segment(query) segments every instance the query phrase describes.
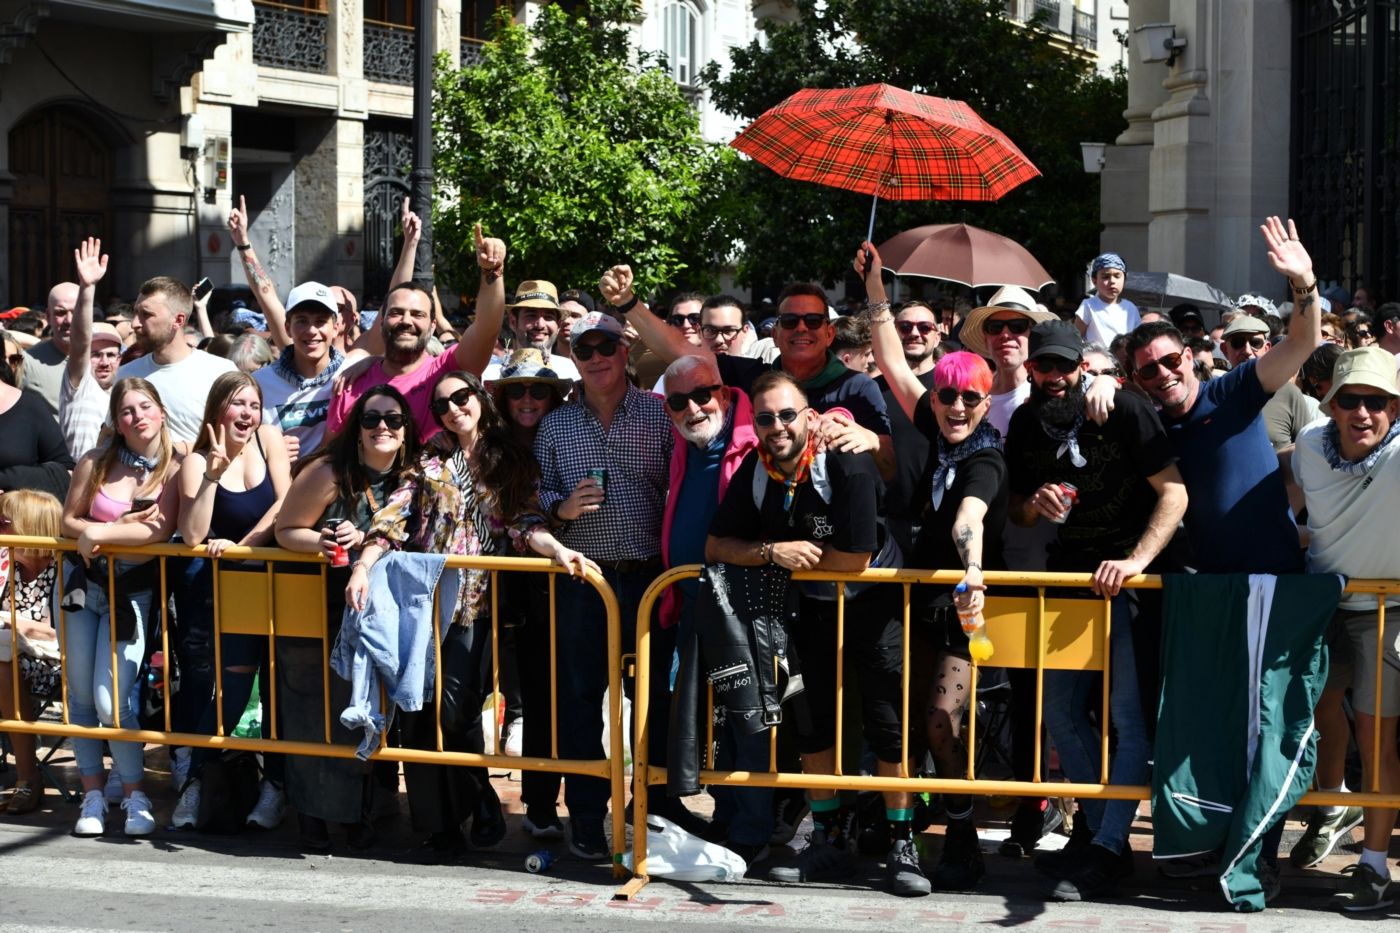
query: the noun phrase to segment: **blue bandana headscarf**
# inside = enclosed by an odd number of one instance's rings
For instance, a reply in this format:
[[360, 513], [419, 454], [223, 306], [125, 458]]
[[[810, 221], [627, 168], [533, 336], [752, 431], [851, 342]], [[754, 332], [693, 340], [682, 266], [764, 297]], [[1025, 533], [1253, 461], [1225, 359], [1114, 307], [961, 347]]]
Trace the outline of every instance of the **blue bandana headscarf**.
[[1121, 256], [1115, 253], [1105, 253], [1092, 260], [1090, 273], [1091, 277], [1098, 274], [1101, 270], [1108, 269], [1115, 269], [1126, 273], [1126, 266]]

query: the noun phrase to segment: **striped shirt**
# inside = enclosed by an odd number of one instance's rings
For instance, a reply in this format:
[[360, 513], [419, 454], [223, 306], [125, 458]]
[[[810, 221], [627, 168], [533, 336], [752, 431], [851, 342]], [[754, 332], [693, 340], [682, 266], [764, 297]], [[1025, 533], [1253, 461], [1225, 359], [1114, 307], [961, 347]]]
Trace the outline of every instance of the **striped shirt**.
[[68, 450], [74, 461], [78, 461], [89, 451], [95, 447], [107, 417], [110, 404], [110, 392], [101, 388], [91, 373], [90, 369], [85, 369], [81, 380], [76, 389], [72, 388], [66, 372], [62, 376], [59, 397], [59, 424]]
[[673, 442], [671, 423], [660, 397], [629, 386], [606, 431], [584, 402], [568, 403], [549, 414], [540, 425], [533, 450], [541, 468], [540, 497], [543, 510], [549, 514], [554, 504], [568, 498], [578, 484], [594, 469], [606, 469], [605, 496], [602, 507], [567, 524], [557, 536], [562, 543], [596, 560], [613, 561], [655, 558], [661, 554], [660, 536]]

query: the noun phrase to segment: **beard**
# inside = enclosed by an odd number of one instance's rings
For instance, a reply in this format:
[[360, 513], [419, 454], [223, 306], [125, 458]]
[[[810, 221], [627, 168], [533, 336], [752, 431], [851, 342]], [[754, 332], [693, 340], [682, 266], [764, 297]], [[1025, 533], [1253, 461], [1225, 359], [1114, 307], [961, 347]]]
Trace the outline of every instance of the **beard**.
[[[417, 333], [402, 330], [391, 334], [386, 327], [383, 331], [386, 359], [397, 364], [406, 364], [416, 359], [426, 350], [428, 339], [428, 332]], [[399, 344], [397, 339], [405, 333], [413, 333], [416, 338], [413, 345]]]
[[1030, 401], [1034, 406], [1041, 421], [1060, 429], [1069, 429], [1083, 413], [1085, 406], [1085, 393], [1082, 379], [1073, 384], [1063, 397], [1054, 397], [1047, 394], [1038, 384], [1032, 383]]

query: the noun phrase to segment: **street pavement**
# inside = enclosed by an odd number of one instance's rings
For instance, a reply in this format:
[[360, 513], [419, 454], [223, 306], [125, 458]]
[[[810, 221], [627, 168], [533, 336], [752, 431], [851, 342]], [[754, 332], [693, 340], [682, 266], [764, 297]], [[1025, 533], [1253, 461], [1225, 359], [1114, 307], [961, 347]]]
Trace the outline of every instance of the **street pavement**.
[[[619, 885], [608, 867], [582, 863], [564, 854], [546, 874], [529, 874], [523, 866], [527, 854], [542, 847], [519, 829], [518, 776], [499, 771], [494, 779], [510, 813], [510, 832], [500, 845], [449, 865], [423, 863], [405, 813], [378, 821], [379, 844], [364, 855], [349, 855], [338, 836], [331, 856], [303, 854], [297, 846], [294, 815], [279, 830], [220, 837], [162, 829], [146, 840], [128, 840], [121, 834], [121, 810], [113, 806], [104, 838], [82, 840], [69, 835], [77, 807], [47, 793], [42, 811], [22, 818], [0, 816], [0, 864], [6, 867], [0, 930], [359, 930], [628, 931], [665, 923], [688, 931], [758, 930], [958, 931], [1002, 927], [1028, 931], [1089, 931], [1093, 933], [1310, 933], [1400, 917], [1396, 908], [1363, 917], [1343, 917], [1325, 908], [1337, 870], [1354, 861], [1360, 844], [1330, 857], [1320, 870], [1299, 872], [1285, 866], [1285, 893], [1271, 910], [1253, 916], [1229, 913], [1212, 880], [1170, 881], [1157, 875], [1150, 861], [1150, 821], [1141, 817], [1134, 829], [1137, 872], [1113, 901], [1080, 905], [1047, 903], [1040, 896], [1045, 884], [1028, 860], [1001, 858], [990, 844], [986, 877], [977, 892], [900, 900], [879, 891], [883, 868], [874, 861], [863, 862], [863, 874], [844, 885], [788, 886], [762, 882], [681, 884], [655, 879], [630, 902], [613, 899]], [[150, 749], [151, 791], [162, 824], [175, 801], [160, 769], [164, 750]], [[1290, 821], [1284, 854], [1303, 826]], [[941, 840], [937, 828], [927, 839], [934, 858]], [[775, 853], [774, 864], [793, 858], [785, 846]]]

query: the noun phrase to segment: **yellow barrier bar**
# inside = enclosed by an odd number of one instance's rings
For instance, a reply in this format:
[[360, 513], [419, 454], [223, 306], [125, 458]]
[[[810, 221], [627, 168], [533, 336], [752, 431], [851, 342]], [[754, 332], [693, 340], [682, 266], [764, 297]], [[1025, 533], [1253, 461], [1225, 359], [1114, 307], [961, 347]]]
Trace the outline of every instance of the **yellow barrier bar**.
[[1100, 743], [1101, 765], [1100, 782], [1107, 785], [1110, 766], [1109, 742], [1111, 730], [1111, 655], [1112, 616], [1111, 599], [1104, 597], [1105, 619], [1103, 641], [1103, 648], [1105, 661], [1102, 673], [1103, 681], [1101, 703], [1100, 734]]
[[1038, 783], [1042, 782], [1043, 766], [1043, 739], [1044, 727], [1043, 723], [1044, 703], [1043, 693], [1044, 685], [1046, 642], [1045, 609], [1045, 587], [1041, 586], [1037, 588], [1037, 616], [1036, 621], [1035, 714], [1034, 718], [1035, 730], [1033, 768], [1033, 782]]
[[492, 711], [491, 717], [494, 734], [494, 748], [499, 752], [503, 752], [503, 724], [500, 709], [503, 699], [500, 689], [499, 662], [499, 629], [498, 573], [492, 570], [489, 583], [491, 595], [492, 675], [492, 689], [491, 693]]
[[966, 698], [966, 713], [962, 723], [967, 753], [966, 776], [970, 779], [975, 778], [977, 692], [977, 685], [979, 673], [979, 666], [977, 662], [969, 660], [969, 683], [968, 694]]
[[115, 587], [115, 558], [106, 560], [108, 580], [107, 584], [109, 628], [109, 645], [112, 680], [112, 709], [115, 728], [122, 728], [119, 698], [125, 696], [119, 680], [116, 628], [117, 617], [116, 606], [117, 593]]
[[[12, 700], [16, 718], [25, 719], [21, 705], [21, 694], [20, 689], [22, 677], [18, 636], [18, 606], [16, 596], [16, 587], [19, 570], [19, 564], [15, 549], [9, 549], [10, 567], [9, 577], [7, 581], [9, 592], [9, 617], [11, 648], [11, 657], [9, 662], [12, 685]], [[61, 588], [61, 579], [58, 586]]]
[[835, 706], [834, 773], [839, 776], [843, 770], [842, 754], [844, 699], [844, 636], [845, 582], [837, 582], [837, 627], [836, 631]]
[[435, 588], [433, 594], [432, 616], [434, 637], [433, 651], [434, 663], [434, 690], [436, 751], [440, 752], [444, 751], [444, 741], [441, 722], [443, 666], [442, 661], [442, 648], [443, 640], [440, 615], [440, 589]]
[[1384, 696], [1383, 683], [1383, 664], [1385, 657], [1385, 596], [1377, 595], [1378, 617], [1375, 671], [1376, 697], [1376, 707], [1373, 711], [1372, 747], [1371, 764], [1371, 793], [1380, 793], [1381, 758], [1380, 754], [1382, 717], [1381, 713]]
[[[604, 585], [597, 590], [604, 603], [607, 625], [608, 658], [618, 660], [608, 664], [610, 731], [610, 743], [609, 756], [611, 783], [613, 871], [615, 878], [624, 878], [627, 873], [622, 864], [622, 856], [625, 846], [625, 776], [623, 742], [624, 721], [622, 715], [623, 679], [621, 662], [622, 654], [620, 611], [615, 594], [603, 578], [599, 576], [595, 579]], [[640, 802], [634, 809], [644, 817], [647, 789], [645, 780], [636, 783], [635, 792], [639, 790], [641, 795]], [[649, 663], [648, 651], [641, 651], [638, 664]], [[638, 738], [644, 749], [646, 736]], [[634, 682], [648, 683], [639, 676]], [[589, 571], [590, 583], [594, 578], [593, 572]], [[638, 757], [634, 748], [634, 766]], [[650, 620], [649, 612], [642, 619]]]
[[[323, 712], [324, 740], [328, 745], [331, 741], [331, 719], [330, 672], [329, 611], [326, 599], [320, 601], [319, 612], [321, 621], [320, 636], [322, 655]], [[318, 569], [323, 591], [328, 587], [328, 568], [323, 565]]]
[[260, 674], [261, 682], [266, 689], [269, 700], [269, 709], [267, 714], [270, 736], [274, 740], [278, 738], [277, 725], [277, 704], [276, 661], [276, 631], [275, 566], [272, 562], [265, 563], [267, 595], [269, 610], [267, 623], [268, 659], [267, 669]]
[[169, 596], [167, 584], [167, 557], [161, 556], [157, 558], [159, 566], [159, 585], [161, 604], [161, 618], [163, 701], [164, 727], [167, 732], [172, 731], [172, 712], [173, 706], [170, 679], [170, 672], [172, 665], [172, 658], [169, 642], [170, 625], [169, 612]]
[[[909, 778], [908, 768], [910, 737], [909, 706], [910, 682], [910, 650], [911, 630], [910, 618], [911, 584], [905, 583], [901, 587], [903, 598], [902, 623], [903, 630], [902, 645], [902, 672], [901, 725], [902, 745], [898, 773], [900, 777]], [[922, 717], [921, 721], [926, 722], [926, 717]]]
[[548, 582], [549, 614], [549, 649], [551, 708], [551, 758], [558, 758], [558, 666], [556, 600], [556, 577], [551, 575]]
[[225, 734], [222, 707], [223, 687], [222, 682], [222, 641], [220, 567], [219, 558], [214, 558], [209, 561], [213, 578], [214, 620], [213, 640], [215, 679], [215, 693], [214, 702], [216, 718], [216, 736], [223, 737]]
[[[68, 686], [68, 665], [60, 663], [59, 667], [60, 671], [60, 697], [62, 701], [62, 722], [65, 726], [70, 725], [70, 698]], [[67, 645], [67, 635], [66, 612], [63, 599], [56, 599], [58, 613], [60, 652], [60, 658], [68, 658]], [[56, 586], [62, 588], [64, 584], [62, 557], [56, 550], [54, 557], [58, 564], [56, 575]], [[167, 704], [170, 696], [167, 692]]]

